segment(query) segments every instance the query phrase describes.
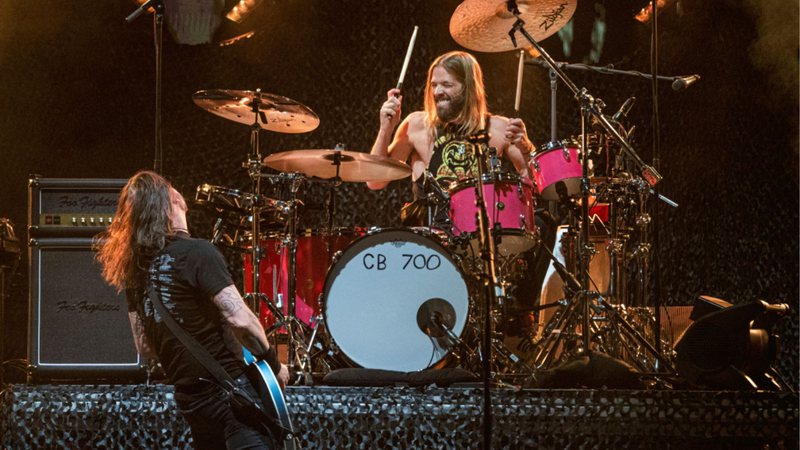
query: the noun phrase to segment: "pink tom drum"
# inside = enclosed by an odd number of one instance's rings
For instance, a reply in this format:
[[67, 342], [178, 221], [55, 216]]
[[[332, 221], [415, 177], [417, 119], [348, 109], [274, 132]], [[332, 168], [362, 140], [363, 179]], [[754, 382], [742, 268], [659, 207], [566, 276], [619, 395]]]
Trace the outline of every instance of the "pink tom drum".
[[[504, 255], [520, 254], [532, 248], [536, 242], [530, 237], [535, 231], [533, 187], [529, 180], [523, 180], [515, 174], [500, 174], [493, 177], [485, 176], [483, 193], [486, 203], [490, 226], [501, 225], [501, 240], [498, 250]], [[477, 214], [478, 210], [475, 201], [475, 179], [470, 178], [451, 184], [449, 191], [450, 195], [450, 215], [454, 235], [478, 240]], [[474, 243], [473, 248], [478, 249]]]
[[567, 196], [575, 196], [580, 194], [580, 182], [582, 175], [582, 169], [580, 157], [580, 144], [571, 140], [551, 142], [545, 145], [531, 157], [530, 169], [540, 195], [542, 199], [557, 201], [559, 197], [556, 187], [558, 182], [564, 182]]

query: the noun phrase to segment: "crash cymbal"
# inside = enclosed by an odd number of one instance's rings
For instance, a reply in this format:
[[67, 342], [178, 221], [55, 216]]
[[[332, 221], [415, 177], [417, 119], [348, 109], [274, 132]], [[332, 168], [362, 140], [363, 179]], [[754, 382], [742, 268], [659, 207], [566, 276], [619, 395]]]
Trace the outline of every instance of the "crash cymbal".
[[393, 159], [360, 152], [328, 149], [320, 150], [297, 150], [278, 153], [269, 156], [264, 159], [264, 164], [273, 169], [285, 172], [300, 172], [308, 176], [328, 179], [336, 177], [336, 160], [340, 160], [339, 176], [342, 181], [353, 182], [380, 181], [389, 181], [405, 178], [411, 174], [411, 170], [408, 165]]
[[255, 115], [253, 109], [253, 102], [259, 99], [259, 126], [266, 130], [283, 133], [304, 133], [316, 129], [320, 122], [318, 116], [309, 108], [287, 97], [255, 91], [237, 90], [202, 90], [193, 94], [193, 101], [200, 107], [214, 114], [229, 120], [251, 126], [255, 121]]
[[[475, 51], [488, 52], [502, 52], [516, 49], [508, 34], [517, 19], [507, 8], [507, 0], [466, 0], [456, 8], [450, 22], [450, 32], [455, 41], [464, 47]], [[554, 34], [567, 23], [575, 12], [577, 0], [518, 0], [516, 3], [520, 13], [520, 17], [525, 23], [524, 27], [534, 40], [538, 42]], [[531, 46], [521, 33], [516, 33], [517, 44], [523, 47]]]

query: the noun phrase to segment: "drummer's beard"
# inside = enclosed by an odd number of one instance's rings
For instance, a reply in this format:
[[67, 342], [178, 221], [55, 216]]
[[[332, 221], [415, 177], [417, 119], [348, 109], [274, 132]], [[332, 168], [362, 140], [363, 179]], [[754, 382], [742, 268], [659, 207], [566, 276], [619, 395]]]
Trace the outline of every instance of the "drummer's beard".
[[445, 94], [436, 97], [436, 109], [438, 118], [445, 123], [449, 123], [455, 121], [459, 116], [465, 104], [465, 96], [463, 91], [454, 96], [450, 96]]

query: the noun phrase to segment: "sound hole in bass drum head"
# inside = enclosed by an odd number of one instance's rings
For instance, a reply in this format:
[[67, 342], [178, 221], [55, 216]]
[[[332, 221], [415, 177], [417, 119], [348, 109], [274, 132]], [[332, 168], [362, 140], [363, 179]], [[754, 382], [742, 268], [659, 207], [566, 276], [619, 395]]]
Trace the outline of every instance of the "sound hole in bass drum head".
[[361, 367], [397, 371], [418, 371], [432, 366], [446, 357], [453, 345], [453, 339], [434, 323], [431, 316], [437, 315], [451, 330], [453, 335], [461, 336], [467, 322], [469, 311], [469, 300], [467, 284], [461, 271], [446, 249], [433, 240], [408, 230], [390, 229], [376, 232], [358, 239], [346, 248], [327, 275], [324, 290], [324, 312], [326, 327], [336, 346], [350, 360]]

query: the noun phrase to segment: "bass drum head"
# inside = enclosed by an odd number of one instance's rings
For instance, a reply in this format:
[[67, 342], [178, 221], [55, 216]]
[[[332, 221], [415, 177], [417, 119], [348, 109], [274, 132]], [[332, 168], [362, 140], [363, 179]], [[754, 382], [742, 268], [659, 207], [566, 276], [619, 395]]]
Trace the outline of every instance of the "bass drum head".
[[435, 313], [440, 313], [444, 323], [448, 324], [455, 336], [461, 336], [467, 322], [469, 311], [469, 298], [467, 284], [461, 271], [446, 249], [433, 240], [408, 230], [391, 229], [379, 231], [356, 240], [341, 255], [328, 273], [324, 288], [324, 312], [326, 327], [336, 347], [350, 360], [361, 367], [397, 371], [417, 371], [433, 366], [448, 355], [453, 341], [427, 320]]

